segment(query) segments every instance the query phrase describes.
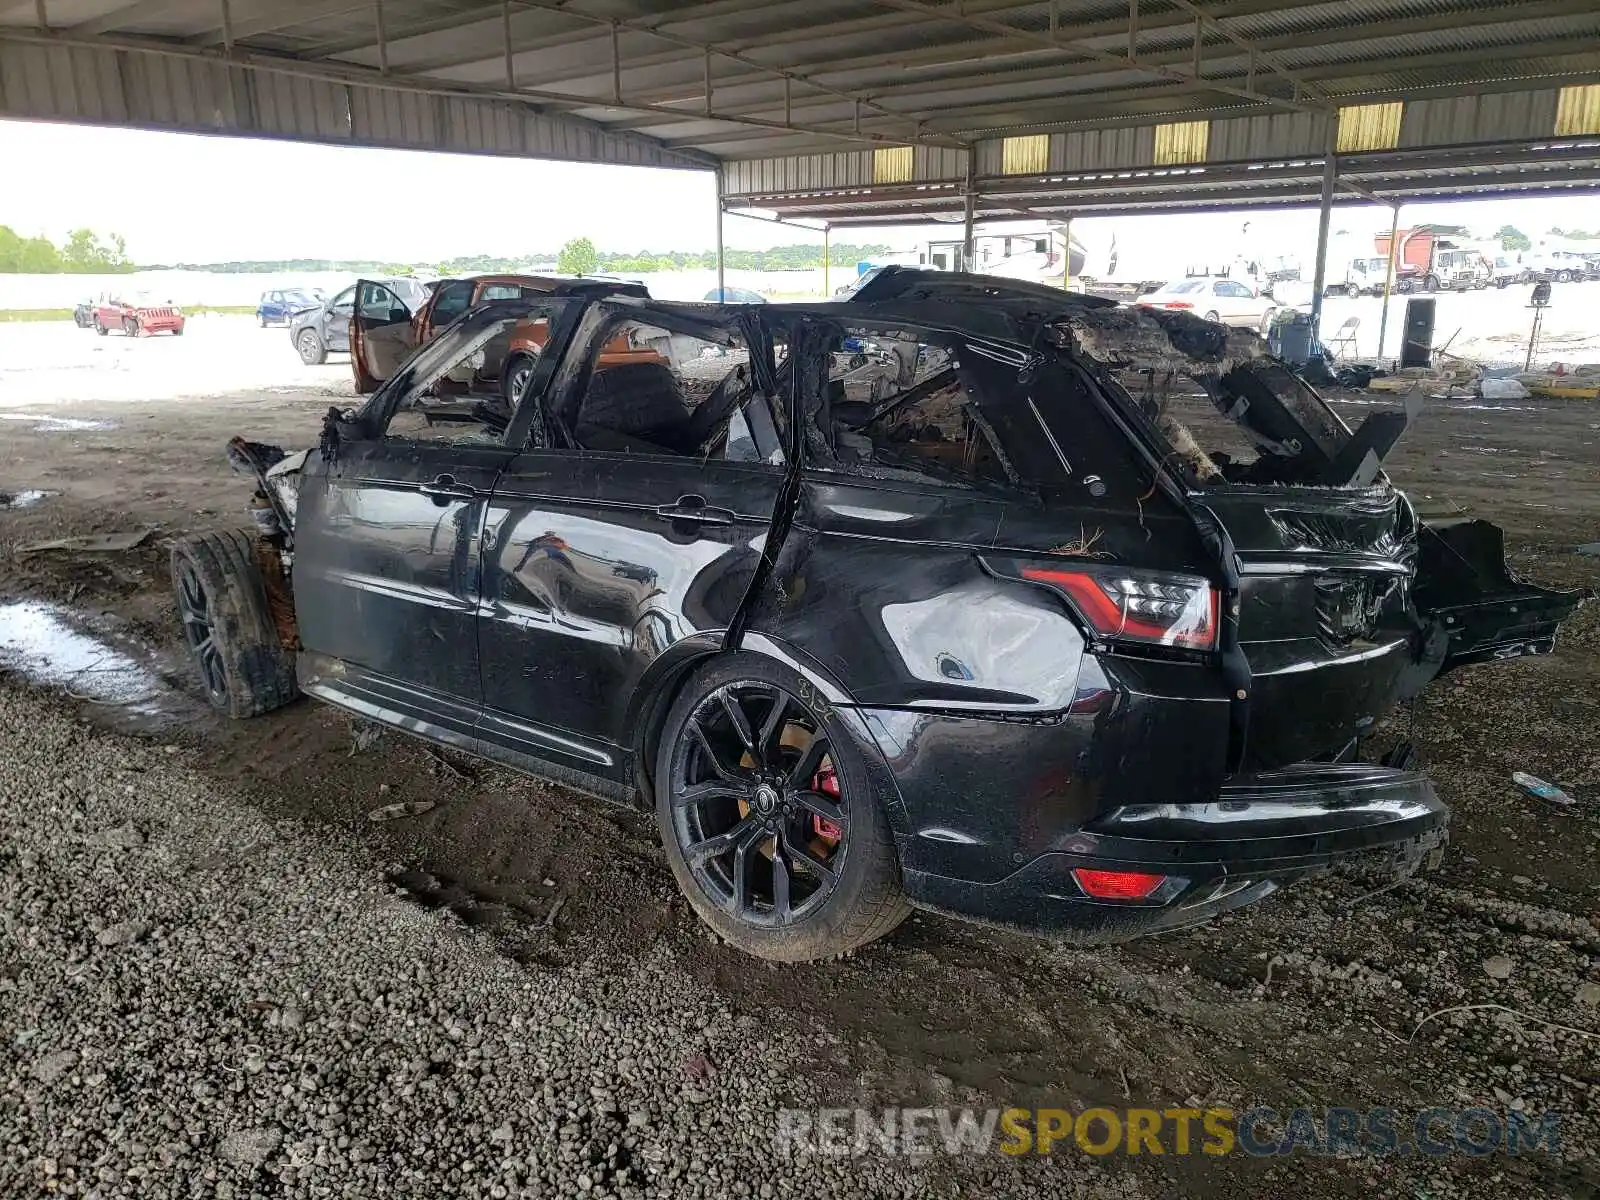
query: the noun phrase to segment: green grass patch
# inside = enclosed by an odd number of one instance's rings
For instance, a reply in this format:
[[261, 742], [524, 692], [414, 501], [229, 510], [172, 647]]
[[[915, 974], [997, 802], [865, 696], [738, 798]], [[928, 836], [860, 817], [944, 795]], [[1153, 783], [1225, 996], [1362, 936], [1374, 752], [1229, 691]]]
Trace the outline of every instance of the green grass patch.
[[[0, 322], [69, 321], [73, 318], [73, 308], [42, 308], [38, 309], [0, 309]], [[212, 306], [197, 306], [180, 306], [186, 317], [204, 314], [237, 315], [255, 315], [256, 305]]]

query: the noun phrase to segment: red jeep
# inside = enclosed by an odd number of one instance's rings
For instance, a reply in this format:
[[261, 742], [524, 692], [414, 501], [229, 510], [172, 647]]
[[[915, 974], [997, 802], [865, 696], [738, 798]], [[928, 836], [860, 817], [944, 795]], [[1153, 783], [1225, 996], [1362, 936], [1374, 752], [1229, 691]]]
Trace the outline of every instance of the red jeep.
[[113, 328], [121, 329], [128, 336], [167, 331], [180, 336], [184, 333], [185, 319], [181, 309], [169, 303], [156, 303], [145, 293], [128, 298], [113, 295], [101, 297], [94, 307], [91, 322], [97, 333], [104, 336]]

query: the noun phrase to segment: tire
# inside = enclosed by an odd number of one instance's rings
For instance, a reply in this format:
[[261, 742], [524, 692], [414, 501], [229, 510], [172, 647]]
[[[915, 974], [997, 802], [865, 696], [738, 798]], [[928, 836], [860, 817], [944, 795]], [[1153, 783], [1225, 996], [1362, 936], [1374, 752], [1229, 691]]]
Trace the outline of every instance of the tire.
[[296, 335], [295, 345], [303, 363], [307, 365], [319, 365], [325, 362], [327, 357], [327, 349], [320, 335], [314, 329], [306, 328]]
[[1259, 332], [1262, 337], [1267, 337], [1271, 329], [1276, 312], [1276, 308], [1268, 308], [1263, 314], [1259, 327]]
[[1511, 281], [1505, 278], [1501, 278], [1496, 281], [1496, 285], [1498, 289], [1503, 290], [1507, 288]]
[[185, 326], [181, 324], [172, 330], [173, 335], [180, 337], [184, 335]]
[[1216, 323], [1220, 323], [1220, 317], [1218, 313], [1214, 311], [1209, 311], [1204, 315], [1203, 319], [1209, 322]]
[[136, 318], [124, 318], [122, 322], [122, 329], [125, 335], [129, 337], [137, 337], [139, 334], [139, 325]]
[[1440, 290], [1440, 282], [1437, 276], [1430, 274], [1424, 279], [1424, 291], [1428, 293], [1433, 293]]
[[93, 319], [93, 328], [98, 335], [103, 337], [108, 335], [109, 329], [102, 323], [97, 314]]
[[[808, 682], [786, 667], [755, 653], [720, 655], [692, 675], [675, 700], [662, 727], [654, 779], [658, 830], [677, 883], [702, 921], [729, 944], [753, 956], [773, 961], [800, 962], [842, 954], [888, 934], [911, 912], [902, 890], [898, 859], [888, 822], [872, 791], [866, 763], [843, 721], [822, 702]], [[737, 739], [728, 701], [743, 713], [753, 742], [766, 742], [760, 762]], [[688, 847], [725, 843], [725, 849], [691, 860]], [[710, 793], [697, 801], [683, 801], [691, 787]], [[783, 716], [774, 718], [774, 696], [784, 702]], [[721, 769], [711, 768], [709, 756], [715, 745]], [[814, 745], [816, 733], [826, 738], [825, 750]], [[828, 821], [840, 836], [830, 843]], [[799, 788], [784, 776], [801, 775]], [[828, 876], [809, 863], [833, 868]]]
[[1555, 273], [1555, 282], [1563, 284], [1570, 283], [1572, 280], [1571, 272], [1564, 270]]
[[508, 403], [514, 407], [524, 382], [535, 366], [535, 359], [525, 354], [518, 354], [510, 357], [507, 361], [502, 374], [502, 394]]
[[271, 617], [254, 553], [254, 538], [246, 531], [234, 530], [182, 538], [172, 547], [171, 574], [183, 632], [209, 704], [234, 720], [258, 716], [287, 705], [298, 696], [293, 654], [283, 648]]

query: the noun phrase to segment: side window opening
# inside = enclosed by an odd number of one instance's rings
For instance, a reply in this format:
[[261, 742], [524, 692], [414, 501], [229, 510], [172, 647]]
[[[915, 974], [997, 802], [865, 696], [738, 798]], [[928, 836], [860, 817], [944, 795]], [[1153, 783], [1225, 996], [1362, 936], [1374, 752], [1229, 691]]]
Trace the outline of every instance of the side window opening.
[[537, 313], [470, 320], [465, 326], [426, 345], [404, 369], [414, 372], [399, 398], [387, 397], [387, 409], [373, 418], [381, 422], [384, 441], [442, 443], [465, 446], [502, 446], [514, 409], [502, 390], [501, 371], [507, 348], [539, 332], [538, 344], [542, 349], [554, 313]]
[[844, 330], [829, 354], [825, 401], [816, 405], [816, 420], [829, 426], [818, 447], [817, 466], [885, 478], [898, 478], [960, 486], [1006, 486], [1016, 482], [977, 398], [972, 372], [964, 364], [974, 356], [964, 344], [941, 339], [929, 342], [919, 331]]
[[469, 280], [455, 282], [441, 288], [437, 295], [428, 319], [434, 328], [441, 328], [453, 322], [466, 312], [471, 306], [473, 283]]
[[627, 319], [613, 326], [604, 336], [590, 364], [583, 393], [575, 407], [571, 427], [572, 440], [581, 449], [625, 454], [685, 456], [724, 461], [782, 463], [781, 441], [767, 398], [756, 389], [747, 345], [735, 329], [724, 328], [699, 336]]

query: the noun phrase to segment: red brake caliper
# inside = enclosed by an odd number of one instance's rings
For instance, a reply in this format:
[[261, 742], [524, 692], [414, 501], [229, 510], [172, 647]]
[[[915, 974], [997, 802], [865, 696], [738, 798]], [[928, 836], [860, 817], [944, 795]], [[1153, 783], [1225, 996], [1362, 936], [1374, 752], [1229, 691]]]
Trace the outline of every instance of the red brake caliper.
[[[830, 761], [824, 759], [824, 764], [818, 770], [812, 779], [812, 789], [837, 802], [841, 794], [838, 779]], [[820, 837], [836, 843], [842, 839], [843, 831], [838, 825], [817, 814], [812, 814], [813, 831]]]

